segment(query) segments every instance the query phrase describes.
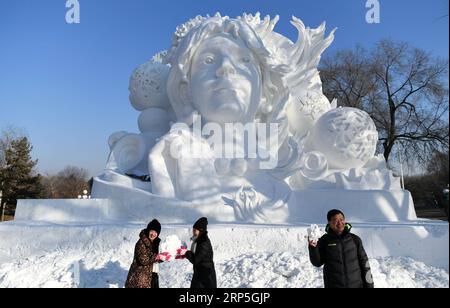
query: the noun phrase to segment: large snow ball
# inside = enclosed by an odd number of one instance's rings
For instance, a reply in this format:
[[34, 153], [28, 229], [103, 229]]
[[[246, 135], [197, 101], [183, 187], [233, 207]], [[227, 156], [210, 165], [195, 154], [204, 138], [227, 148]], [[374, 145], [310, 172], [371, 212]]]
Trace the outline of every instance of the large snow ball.
[[149, 61], [139, 66], [132, 74], [130, 78], [129, 89], [130, 93], [129, 98], [131, 103], [134, 108], [140, 111], [153, 107], [165, 108], [169, 107], [169, 102], [166, 89], [166, 84], [170, 68], [169, 66], [151, 61]]
[[319, 118], [314, 127], [312, 136], [315, 149], [321, 152], [326, 156], [329, 166], [332, 168], [346, 169], [362, 167], [374, 156], [378, 139], [378, 134], [374, 123], [370, 116], [365, 112], [355, 108], [343, 107], [329, 111]]
[[138, 124], [140, 131], [144, 133], [147, 132], [160, 132], [165, 133], [169, 131], [170, 127], [170, 119], [167, 111], [160, 108], [150, 108], [141, 112], [141, 113], [138, 119]]
[[111, 157], [109, 161], [115, 162], [116, 167], [120, 172], [124, 173], [130, 170], [138, 165], [143, 159], [145, 155], [147, 149], [145, 140], [143, 136], [136, 134], [127, 134], [121, 138], [116, 142], [112, 151], [111, 152]]
[[325, 113], [331, 109], [331, 105], [327, 98], [321, 93], [317, 91], [303, 91], [299, 95], [291, 96], [286, 107], [286, 112], [290, 128], [293, 133], [297, 132], [302, 136], [312, 129], [316, 121]]

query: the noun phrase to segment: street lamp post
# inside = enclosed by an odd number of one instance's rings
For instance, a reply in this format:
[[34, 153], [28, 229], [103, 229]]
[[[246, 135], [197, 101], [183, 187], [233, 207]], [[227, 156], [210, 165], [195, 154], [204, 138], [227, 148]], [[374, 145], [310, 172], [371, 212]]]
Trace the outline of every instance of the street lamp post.
[[2, 191], [0, 188], [0, 205], [2, 208], [1, 220], [3, 223], [4, 219], [4, 206], [2, 206]]
[[449, 187], [447, 184], [447, 189], [446, 187], [443, 191], [444, 209], [445, 211], [448, 217], [449, 217]]

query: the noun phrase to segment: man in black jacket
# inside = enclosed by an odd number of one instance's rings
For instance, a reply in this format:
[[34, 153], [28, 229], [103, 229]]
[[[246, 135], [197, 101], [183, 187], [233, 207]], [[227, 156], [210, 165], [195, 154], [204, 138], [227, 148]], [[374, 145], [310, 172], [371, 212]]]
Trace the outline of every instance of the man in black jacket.
[[318, 241], [309, 240], [309, 250], [310, 260], [313, 265], [317, 267], [324, 265], [323, 274], [325, 288], [373, 288], [374, 286], [368, 259], [360, 238], [354, 234], [350, 233], [351, 225], [345, 222], [345, 215], [339, 210], [334, 209], [328, 212], [327, 217], [328, 223], [326, 227], [326, 234], [321, 237]]
[[202, 217], [193, 225], [193, 243], [191, 249], [186, 252], [185, 256], [193, 265], [194, 272], [191, 284], [191, 288], [217, 288], [216, 275], [213, 259], [213, 249], [210, 240], [208, 236], [207, 227], [208, 222], [206, 217]]

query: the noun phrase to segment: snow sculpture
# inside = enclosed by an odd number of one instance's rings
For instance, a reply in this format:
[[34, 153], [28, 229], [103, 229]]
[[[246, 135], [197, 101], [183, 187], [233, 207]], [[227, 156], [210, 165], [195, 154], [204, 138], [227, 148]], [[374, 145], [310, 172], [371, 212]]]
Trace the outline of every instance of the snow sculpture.
[[[253, 222], [287, 222], [290, 213], [288, 204], [293, 190], [330, 189], [399, 189], [399, 182], [386, 167], [384, 159], [374, 156], [378, 137], [375, 126], [368, 113], [352, 108], [337, 108], [337, 101], [329, 102], [322, 92], [322, 85], [317, 67], [323, 52], [334, 40], [334, 30], [325, 37], [325, 23], [314, 29], [306, 28], [300, 19], [293, 17], [291, 23], [298, 31], [298, 40], [294, 43], [274, 30], [278, 17], [261, 19], [259, 14], [231, 18], [217, 14], [212, 17], [199, 16], [177, 27], [169, 50], [156, 55], [152, 60], [139, 66], [133, 73], [130, 80], [130, 100], [133, 107], [141, 112], [138, 121], [140, 134], [121, 132], [113, 134], [109, 140], [111, 152], [105, 173], [95, 179], [93, 196], [112, 199], [114, 187], [125, 187], [128, 194], [147, 194], [168, 200], [207, 205], [217, 208], [217, 213], [232, 213], [234, 220]], [[135, 178], [150, 176], [151, 182], [143, 183]]]
[[162, 241], [159, 248], [162, 253], [167, 253], [173, 257], [175, 257], [177, 253], [177, 250], [184, 245], [185, 246], [182, 242], [177, 235], [169, 235]]
[[163, 64], [151, 61], [152, 62], [147, 62], [138, 67], [133, 73], [130, 79], [130, 84], [129, 86], [130, 94], [129, 98], [132, 105], [137, 111], [142, 111], [148, 108], [166, 108], [168, 105], [168, 99], [165, 85], [170, 68]]
[[374, 123], [368, 114], [361, 110], [353, 108], [339, 108], [330, 111], [320, 117], [313, 129], [313, 139], [315, 148], [324, 154], [327, 159], [329, 166], [340, 169], [361, 168], [374, 156], [378, 139], [378, 134]]

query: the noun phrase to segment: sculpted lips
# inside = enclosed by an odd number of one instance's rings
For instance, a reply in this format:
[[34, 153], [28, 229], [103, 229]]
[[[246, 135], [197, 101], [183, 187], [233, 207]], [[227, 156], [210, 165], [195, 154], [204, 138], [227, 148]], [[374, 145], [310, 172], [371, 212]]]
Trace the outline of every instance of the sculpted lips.
[[224, 91], [237, 92], [241, 90], [239, 86], [239, 81], [235, 81], [227, 80], [228, 81], [223, 81], [218, 83], [213, 89], [214, 92], [220, 92]]
[[238, 90], [233, 88], [225, 87], [220, 87], [222, 88], [218, 88], [214, 90], [214, 92], [219, 93], [224, 92], [237, 93]]

